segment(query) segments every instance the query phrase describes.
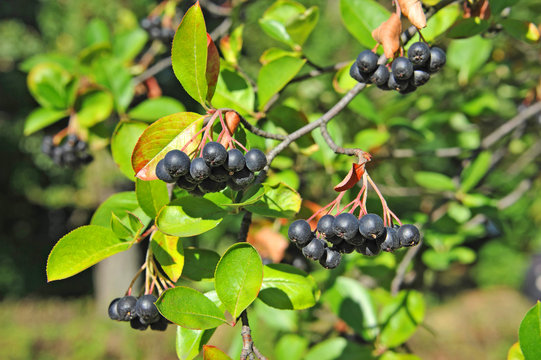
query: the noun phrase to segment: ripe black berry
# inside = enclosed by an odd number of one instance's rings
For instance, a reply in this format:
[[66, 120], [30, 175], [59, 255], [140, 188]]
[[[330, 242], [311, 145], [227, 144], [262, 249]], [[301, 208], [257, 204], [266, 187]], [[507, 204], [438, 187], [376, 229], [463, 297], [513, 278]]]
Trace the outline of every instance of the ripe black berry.
[[430, 79], [430, 75], [428, 72], [421, 70], [414, 70], [414, 72], [411, 78], [410, 79], [410, 85], [412, 85], [416, 87], [421, 86], [427, 83]]
[[244, 190], [244, 187], [242, 186], [237, 185], [231, 178], [229, 178], [226, 183], [229, 188], [233, 191], [240, 191]]
[[240, 171], [233, 174], [230, 179], [232, 180], [232, 182], [239, 186], [243, 188], [245, 188], [252, 183], [255, 177], [253, 172], [252, 172], [246, 168], [245, 168]]
[[[190, 175], [188, 173], [187, 175], [180, 177], [177, 181], [177, 187], [178, 185], [181, 189], [190, 190], [194, 190], [196, 186], [197, 188], [197, 183], [192, 182], [186, 177]], [[193, 180], [193, 178], [189, 177]]]
[[242, 170], [245, 166], [245, 158], [241, 151], [237, 149], [231, 149], [228, 151], [228, 155], [227, 160], [224, 164], [224, 168], [229, 171], [232, 172], [236, 172]]
[[151, 28], [152, 24], [151, 20], [149, 18], [146, 18], [142, 19], [140, 24], [143, 29], [145, 30], [149, 30]]
[[400, 248], [400, 244], [396, 229], [392, 227], [386, 227], [386, 235], [384, 240], [381, 244], [380, 248], [384, 251], [391, 252]]
[[202, 153], [202, 157], [208, 166], [215, 167], [223, 165], [227, 159], [227, 152], [225, 148], [222, 144], [213, 141], [206, 144], [203, 149]]
[[334, 230], [333, 226], [334, 216], [327, 214], [320, 218], [317, 224], [317, 230], [320, 234], [326, 238], [328, 238], [334, 235]]
[[326, 240], [332, 244], [337, 245], [343, 242], [344, 240], [341, 238], [333, 234], [328, 236], [324, 239]]
[[156, 176], [161, 180], [168, 183], [172, 183], [176, 182], [176, 178], [173, 178], [170, 174], [165, 167], [164, 160], [162, 159], [157, 163], [156, 168]]
[[355, 249], [355, 247], [347, 242], [346, 241], [342, 241], [342, 242], [338, 244], [333, 246], [332, 249], [335, 250], [339, 251], [341, 253], [349, 254], [353, 252]]
[[246, 168], [253, 172], [256, 172], [264, 169], [267, 164], [267, 160], [266, 156], [261, 150], [257, 149], [250, 149], [245, 155]]
[[390, 73], [389, 79], [387, 84], [389, 88], [394, 90], [401, 91], [405, 90], [408, 86], [409, 82], [406, 80], [397, 80], [394, 75], [393, 73]]
[[108, 313], [109, 317], [113, 320], [120, 320], [120, 317], [118, 313], [117, 305], [120, 298], [115, 298], [110, 304], [108, 308]]
[[412, 76], [413, 72], [413, 65], [409, 59], [404, 57], [398, 57], [393, 61], [392, 66], [392, 72], [396, 80], [408, 80]]
[[341, 213], [335, 217], [333, 223], [333, 227], [335, 235], [345, 240], [352, 239], [355, 235], [358, 230], [359, 223], [357, 217], [350, 213]]
[[381, 86], [387, 84], [389, 77], [390, 73], [388, 69], [385, 65], [379, 65], [369, 79], [370, 81], [378, 86]]
[[164, 331], [167, 329], [168, 323], [169, 323], [167, 319], [162, 316], [160, 316], [157, 322], [151, 323], [150, 326], [152, 330], [163, 331]]
[[322, 266], [327, 269], [333, 269], [337, 267], [340, 263], [341, 259], [341, 254], [337, 251], [333, 250], [329, 248], [325, 248], [324, 251], [323, 255], [320, 257], [319, 261]]
[[414, 246], [418, 244], [420, 240], [420, 233], [418, 229], [414, 225], [410, 224], [405, 224], [398, 229], [397, 234], [399, 239], [400, 245], [405, 247]]
[[418, 87], [414, 86], [410, 83], [406, 89], [402, 90], [399, 91], [400, 94], [406, 94], [414, 92], [417, 88]]
[[165, 168], [173, 178], [177, 178], [184, 175], [188, 173], [190, 168], [190, 159], [187, 154], [179, 150], [170, 150], [165, 156], [163, 160]]
[[197, 181], [201, 181], [208, 177], [210, 174], [210, 169], [203, 158], [196, 158], [191, 162], [190, 171], [190, 176]]
[[226, 182], [229, 178], [229, 174], [227, 170], [223, 167], [213, 167], [215, 168], [211, 168], [211, 171], [209, 177], [212, 180], [216, 182]]
[[319, 260], [323, 254], [325, 250], [325, 244], [322, 240], [315, 237], [313, 237], [311, 241], [305, 246], [303, 247], [302, 252], [305, 257], [311, 259], [315, 261]]
[[379, 215], [375, 214], [365, 214], [359, 221], [358, 229], [361, 235], [367, 239], [375, 239], [379, 237], [383, 234], [385, 230], [383, 220]]
[[372, 241], [367, 241], [361, 246], [356, 248], [357, 251], [362, 254], [366, 256], [374, 256], [378, 255], [381, 251], [380, 242]]
[[205, 179], [198, 185], [200, 190], [204, 193], [209, 193], [218, 192], [226, 188], [226, 183], [224, 182], [216, 182], [210, 179], [211, 178], [206, 178], [208, 179]]
[[438, 72], [445, 64], [446, 62], [446, 56], [444, 51], [440, 48], [436, 47], [432, 47], [430, 50], [430, 54], [429, 71], [432, 73]]
[[408, 50], [408, 58], [413, 65], [417, 65], [421, 66], [425, 64], [429, 61], [431, 53], [429, 47], [426, 43], [422, 42], [417, 42], [412, 44]]
[[46, 137], [45, 135], [42, 141], [41, 150], [43, 153], [48, 155], [51, 156], [54, 148], [53, 137], [48, 135]]
[[361, 234], [357, 231], [353, 238], [345, 240], [347, 242], [352, 245], [356, 247], [362, 246], [366, 240]]
[[128, 321], [136, 317], [135, 308], [137, 301], [136, 297], [130, 296], [126, 296], [119, 299], [117, 303], [117, 312], [121, 321]]
[[130, 320], [130, 325], [133, 329], [140, 330], [142, 331], [147, 329], [148, 328], [148, 324], [143, 323], [139, 317], [134, 317], [134, 318]]
[[371, 73], [375, 70], [377, 66], [378, 56], [370, 50], [363, 50], [358, 56], [356, 60], [357, 67], [358, 67], [360, 72], [365, 73]]
[[300, 219], [295, 221], [289, 226], [288, 231], [288, 236], [291, 241], [302, 247], [309, 243], [313, 236], [309, 223], [306, 220]]
[[142, 323], [147, 324], [153, 323], [159, 320], [160, 314], [155, 304], [154, 304], [157, 299], [154, 295], [148, 294], [140, 297], [137, 301], [135, 307], [135, 311], [137, 315], [140, 319]]
[[357, 65], [357, 63], [353, 63], [351, 67], [350, 68], [350, 76], [355, 80], [361, 83], [368, 83], [370, 82], [368, 74], [362, 74]]
[[192, 190], [188, 190], [188, 193], [193, 196], [200, 197], [204, 196], [205, 194], [206, 193], [202, 191], [199, 186], [197, 186]]

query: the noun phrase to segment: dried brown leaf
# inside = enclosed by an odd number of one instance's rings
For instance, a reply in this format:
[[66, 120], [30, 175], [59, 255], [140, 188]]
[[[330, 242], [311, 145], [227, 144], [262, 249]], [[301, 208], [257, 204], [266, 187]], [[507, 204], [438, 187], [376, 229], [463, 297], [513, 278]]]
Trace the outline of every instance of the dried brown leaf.
[[353, 164], [352, 167], [344, 179], [339, 184], [334, 187], [334, 190], [338, 192], [342, 192], [347, 190], [353, 187], [356, 183], [360, 181], [364, 173], [365, 168], [365, 164]]
[[422, 8], [422, 4], [420, 0], [397, 0], [399, 6], [402, 12], [409, 20], [413, 25], [419, 29], [426, 27], [426, 17]]
[[376, 42], [380, 43], [383, 47], [385, 56], [389, 59], [393, 58], [395, 53], [400, 49], [400, 36], [402, 28], [400, 18], [396, 13], [392, 13], [388, 20], [384, 22], [377, 28], [372, 32], [372, 36]]

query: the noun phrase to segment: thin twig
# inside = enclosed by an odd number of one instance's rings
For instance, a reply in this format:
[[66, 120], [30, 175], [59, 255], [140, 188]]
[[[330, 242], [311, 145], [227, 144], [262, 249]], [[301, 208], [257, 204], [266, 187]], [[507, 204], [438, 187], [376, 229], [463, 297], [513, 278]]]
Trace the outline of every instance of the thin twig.
[[250, 123], [239, 113], [236, 110], [227, 108], [223, 108], [218, 110], [225, 112], [231, 111], [236, 113], [239, 117], [240, 121], [243, 125], [245, 129], [251, 132], [256, 135], [270, 139], [277, 140], [285, 140], [287, 135], [271, 133], [259, 128], [256, 126]]
[[245, 211], [245, 212], [242, 219], [241, 224], [238, 235], [237, 241], [240, 242], [245, 242], [247, 241], [247, 237], [252, 220], [252, 213], [248, 211]]
[[254, 355], [261, 360], [266, 360], [266, 357], [262, 355], [260, 351], [256, 348], [253, 342], [251, 335], [251, 331], [246, 310], [244, 310], [240, 316], [242, 327], [241, 333], [243, 342], [243, 347], [241, 351], [240, 359], [243, 360], [249, 359], [253, 359]]
[[422, 245], [422, 239], [418, 245], [410, 248], [408, 250], [400, 263], [397, 268], [395, 277], [393, 279], [391, 285], [391, 293], [393, 296], [397, 294], [400, 289], [402, 283], [403, 283], [406, 272], [409, 265], [412, 261], [418, 252]]

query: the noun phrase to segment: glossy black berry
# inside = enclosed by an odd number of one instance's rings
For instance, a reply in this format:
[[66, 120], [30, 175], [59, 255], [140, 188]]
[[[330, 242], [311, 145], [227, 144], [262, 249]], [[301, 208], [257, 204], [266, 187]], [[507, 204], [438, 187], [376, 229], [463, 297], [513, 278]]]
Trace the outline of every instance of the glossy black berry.
[[204, 196], [205, 194], [206, 193], [202, 191], [199, 186], [197, 186], [192, 190], [188, 190], [188, 193], [193, 196], [200, 197]]
[[436, 47], [432, 47], [430, 50], [430, 54], [429, 71], [432, 73], [438, 72], [445, 64], [446, 62], [446, 55], [444, 51], [440, 48]]
[[79, 139], [75, 144], [74, 149], [78, 152], [84, 152], [88, 149], [88, 145], [86, 142]]
[[350, 239], [344, 240], [355, 247], [362, 246], [366, 240], [361, 234], [357, 231], [355, 235]]
[[188, 173], [190, 169], [190, 165], [191, 161], [187, 154], [179, 150], [170, 150], [165, 156], [163, 160], [165, 168], [173, 178], [177, 178], [184, 175]]
[[398, 92], [401, 94], [408, 94], [413, 92], [417, 90], [417, 87], [412, 85], [413, 84], [409, 84], [407, 88]]
[[288, 229], [288, 238], [293, 242], [302, 247], [309, 243], [313, 236], [311, 228], [309, 224], [306, 220], [301, 219], [293, 221]]
[[176, 178], [172, 177], [165, 167], [164, 160], [162, 159], [157, 163], [156, 168], [156, 174], [157, 178], [163, 181], [168, 183], [172, 183], [176, 182]]
[[210, 169], [203, 158], [199, 157], [192, 160], [190, 168], [190, 173], [191, 177], [197, 181], [201, 181], [207, 178], [210, 174]]
[[362, 246], [358, 247], [356, 247], [356, 251], [366, 256], [374, 256], [378, 255], [381, 251], [380, 243], [375, 241], [366, 241]]
[[152, 330], [163, 331], [165, 331], [166, 330], [169, 323], [167, 319], [162, 316], [160, 316], [157, 322], [151, 323], [150, 326]]
[[420, 233], [416, 226], [409, 224], [405, 224], [398, 229], [397, 234], [399, 239], [400, 245], [405, 247], [414, 246], [418, 244], [420, 240]]
[[395, 78], [393, 73], [390, 73], [389, 79], [387, 84], [389, 88], [390, 89], [394, 90], [401, 91], [405, 90], [408, 86], [409, 84], [408, 80], [398, 80]]
[[324, 239], [334, 245], [337, 245], [343, 242], [344, 240], [341, 238], [333, 234], [328, 236]]
[[232, 182], [241, 187], [244, 188], [251, 184], [253, 181], [255, 177], [253, 172], [252, 172], [246, 168], [245, 168], [240, 171], [233, 174], [230, 178]]
[[155, 304], [156, 300], [157, 300], [156, 296], [151, 294], [147, 294], [140, 297], [136, 302], [135, 311], [137, 315], [140, 319], [142, 323], [149, 324], [155, 322], [159, 320], [160, 314]]
[[393, 61], [392, 66], [392, 72], [396, 80], [407, 80], [412, 77], [413, 71], [413, 65], [409, 59], [404, 57], [398, 57]]
[[222, 144], [213, 141], [206, 144], [203, 149], [202, 153], [202, 157], [208, 166], [215, 167], [223, 165], [227, 159], [227, 152], [225, 148]]
[[110, 304], [108, 308], [108, 316], [113, 320], [120, 320], [120, 315], [119, 317], [117, 305], [120, 298], [115, 298]]
[[227, 170], [231, 172], [237, 172], [241, 170], [245, 167], [245, 158], [243, 154], [240, 150], [236, 149], [231, 149], [228, 151], [228, 155], [227, 160], [224, 164], [224, 168]]
[[347, 242], [346, 241], [342, 241], [342, 242], [338, 244], [333, 246], [332, 249], [333, 249], [340, 252], [341, 253], [348, 254], [352, 253], [355, 249], [355, 247]]
[[423, 42], [417, 42], [412, 44], [408, 50], [408, 58], [413, 65], [417, 65], [421, 66], [425, 64], [430, 60], [431, 54], [429, 46]]
[[358, 56], [356, 60], [357, 67], [359, 68], [360, 72], [369, 74], [376, 70], [378, 58], [378, 56], [370, 50], [363, 50]]
[[302, 248], [302, 252], [305, 257], [315, 261], [319, 260], [323, 254], [325, 250], [325, 244], [322, 240], [315, 237], [312, 238], [312, 239], [307, 245]]
[[211, 168], [211, 171], [209, 177], [212, 180], [216, 182], [226, 182], [229, 178], [229, 172], [223, 167], [213, 167], [215, 168]]
[[383, 251], [392, 252], [400, 248], [400, 244], [396, 229], [392, 227], [386, 227], [386, 232], [384, 241], [382, 242], [380, 246]]
[[412, 85], [416, 87], [421, 86], [427, 83], [430, 79], [430, 75], [428, 72], [421, 70], [414, 70], [414, 72], [411, 78], [410, 79], [410, 85]]
[[153, 27], [148, 31], [151, 39], [159, 39], [161, 35], [161, 31], [160, 28], [154, 27]]
[[50, 136], [46, 135], [48, 136], [44, 136], [43, 141], [42, 139], [41, 151], [46, 154], [50, 156], [52, 155], [54, 147], [53, 138], [54, 137]]
[[141, 26], [144, 30], [148, 30], [152, 27], [152, 23], [150, 19], [149, 18], [146, 18], [142, 19], [140, 24]]
[[[196, 186], [197, 188], [197, 183], [191, 182], [193, 181], [188, 180], [187, 176], [181, 176], [177, 181], [177, 187], [178, 185], [181, 189], [190, 190], [194, 190]], [[193, 180], [193, 178], [189, 177]]]
[[265, 154], [261, 150], [257, 149], [251, 149], [245, 154], [245, 158], [246, 168], [253, 172], [256, 172], [264, 169], [267, 164], [267, 158]]
[[351, 67], [350, 68], [350, 76], [355, 80], [361, 83], [368, 83], [370, 82], [368, 74], [362, 74], [357, 65], [357, 63], [353, 63]]
[[388, 69], [385, 65], [381, 65], [377, 67], [377, 69], [371, 75], [369, 79], [370, 81], [378, 86], [381, 86], [387, 84], [389, 77], [390, 73]]
[[365, 214], [359, 221], [358, 229], [360, 233], [364, 238], [369, 239], [374, 239], [378, 238], [383, 235], [384, 231], [385, 231], [383, 219], [379, 215], [375, 214]]
[[128, 321], [136, 317], [135, 309], [137, 301], [136, 297], [130, 296], [126, 296], [119, 299], [117, 303], [117, 312], [121, 321]]
[[341, 213], [334, 218], [333, 225], [334, 234], [339, 237], [345, 240], [352, 239], [355, 235], [358, 230], [358, 220], [356, 216], [350, 213]]
[[214, 181], [209, 178], [208, 178], [204, 180], [198, 185], [198, 186], [200, 190], [204, 193], [209, 193], [218, 192], [226, 188], [226, 183], [224, 182], [218, 182]]
[[323, 255], [320, 257], [319, 261], [322, 266], [327, 269], [333, 269], [337, 267], [340, 263], [342, 257], [340, 253], [337, 251], [333, 250], [329, 248], [325, 248], [324, 251]]
[[147, 329], [149, 325], [144, 323], [139, 317], [134, 317], [134, 318], [130, 320], [130, 325], [133, 329], [140, 330], [142, 331]]
[[244, 190], [244, 187], [236, 184], [231, 178], [229, 178], [226, 183], [227, 187], [228, 187], [233, 191], [240, 191]]
[[320, 234], [326, 238], [330, 237], [334, 235], [334, 230], [333, 226], [334, 216], [327, 214], [320, 218], [317, 224], [317, 230]]

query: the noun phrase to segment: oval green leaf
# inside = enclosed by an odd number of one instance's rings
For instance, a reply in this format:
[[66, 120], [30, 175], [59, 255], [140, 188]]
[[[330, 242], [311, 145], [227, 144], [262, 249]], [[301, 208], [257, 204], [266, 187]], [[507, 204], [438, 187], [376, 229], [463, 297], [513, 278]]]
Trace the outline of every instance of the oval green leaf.
[[112, 136], [111, 143], [111, 150], [114, 161], [118, 165], [121, 172], [132, 181], [135, 181], [135, 175], [131, 161], [133, 150], [139, 138], [148, 125], [142, 122], [130, 121], [121, 121], [117, 126]]
[[166, 235], [159, 231], [153, 233], [150, 244], [152, 252], [156, 258], [165, 273], [174, 282], [176, 282], [182, 273], [184, 265], [184, 250], [182, 246], [182, 243], [179, 237]]
[[100, 122], [105, 120], [110, 116], [113, 109], [113, 97], [109, 92], [103, 91], [90, 91], [78, 98], [76, 110], [77, 110], [77, 120], [81, 126], [88, 128], [93, 126]]
[[24, 135], [26, 136], [31, 134], [48, 126], [53, 124], [68, 115], [67, 111], [63, 110], [56, 110], [48, 108], [39, 108], [34, 110], [30, 113], [26, 119], [24, 127]]
[[222, 66], [219, 75], [218, 81], [212, 102], [215, 107], [220, 108], [232, 108], [239, 112], [242, 115], [247, 115], [253, 113], [255, 98], [255, 93], [252, 87], [246, 79], [239, 73], [228, 66]]
[[304, 358], [304, 360], [360, 360], [358, 359], [368, 360], [377, 359], [372, 354], [372, 349], [366, 346], [361, 346], [342, 337], [328, 339], [323, 341], [311, 348]]
[[147, 122], [153, 122], [158, 119], [169, 115], [185, 111], [184, 105], [176, 99], [169, 97], [164, 96], [160, 97], [148, 99], [142, 102], [129, 111], [128, 114], [130, 118]]
[[162, 293], [158, 300], [156, 301], [156, 305], [161, 314], [169, 320], [176, 324], [186, 328], [202, 330], [214, 328], [227, 322], [224, 315], [215, 304], [204, 295], [194, 289], [186, 287], [175, 287]]
[[160, 180], [156, 180], [146, 181], [138, 179], [136, 181], [136, 194], [137, 200], [140, 206], [147, 215], [152, 218], [155, 218], [159, 210], [164, 206], [169, 203], [169, 195], [166, 183]]
[[130, 248], [133, 243], [120, 240], [111, 230], [100, 226], [92, 225], [88, 225], [76, 229], [66, 235], [59, 240], [49, 255], [47, 263], [47, 276], [48, 282], [63, 279], [74, 275], [82, 271], [104, 259], [112, 255]]
[[216, 268], [215, 277], [215, 288], [218, 296], [226, 308], [234, 319], [255, 300], [261, 288], [263, 277], [263, 267], [260, 256], [253, 246], [247, 243], [238, 243], [231, 246], [222, 257]]
[[176, 340], [176, 349], [177, 357], [181, 360], [191, 360], [195, 358], [200, 352], [204, 344], [206, 344], [214, 332], [214, 329], [204, 330], [198, 330], [188, 329], [177, 325]]
[[522, 321], [519, 328], [519, 337], [520, 349], [521, 349], [525, 359], [541, 359], [541, 302], [538, 301], [536, 305], [530, 309]]
[[56, 63], [49, 63], [45, 62], [34, 66], [28, 75], [27, 80], [28, 89], [37, 102], [44, 107], [61, 110], [67, 109], [73, 103], [74, 99], [77, 82], [69, 72]]
[[340, 0], [340, 11], [342, 19], [347, 29], [359, 42], [361, 44], [367, 48], [375, 47], [376, 43], [372, 37], [371, 32], [383, 22], [387, 20], [390, 14], [383, 6], [372, 0]]
[[139, 206], [135, 192], [131, 191], [132, 192], [122, 192], [114, 194], [101, 204], [95, 212], [92, 217], [90, 224], [110, 228], [112, 214], [114, 214], [123, 221], [128, 217], [128, 212], [130, 212], [138, 218], [145, 227], [149, 224], [151, 218], [147, 216]]
[[285, 56], [277, 59], [263, 66], [260, 71], [257, 79], [258, 91], [259, 109], [263, 109], [267, 102], [287, 84], [301, 69], [306, 61], [306, 60], [295, 57]]
[[297, 213], [300, 209], [302, 199], [296, 190], [283, 183], [270, 186], [266, 186], [267, 188], [264, 195], [255, 203], [246, 206], [247, 210], [264, 216], [275, 217], [290, 217]]
[[492, 153], [489, 151], [484, 151], [478, 154], [476, 159], [467, 166], [463, 171], [461, 175], [461, 183], [460, 190], [463, 192], [468, 192], [476, 186], [479, 182], [485, 175], [489, 169], [491, 164], [492, 158]]
[[422, 171], [419, 171], [414, 174], [414, 179], [417, 184], [427, 189], [439, 191], [449, 190], [454, 191], [456, 187], [452, 179], [445, 175], [439, 173]]
[[214, 346], [207, 345], [203, 345], [203, 359], [206, 360], [231, 360], [231, 359], [228, 355], [218, 348]]

